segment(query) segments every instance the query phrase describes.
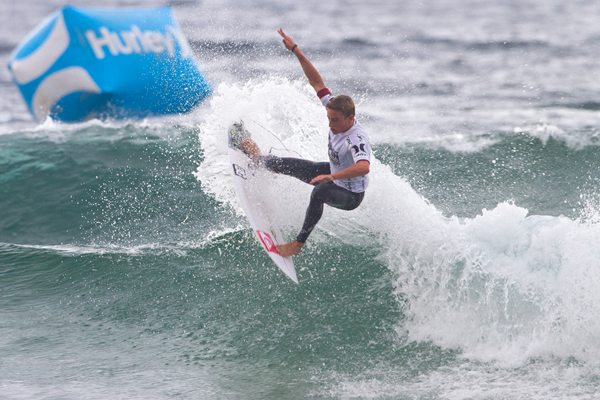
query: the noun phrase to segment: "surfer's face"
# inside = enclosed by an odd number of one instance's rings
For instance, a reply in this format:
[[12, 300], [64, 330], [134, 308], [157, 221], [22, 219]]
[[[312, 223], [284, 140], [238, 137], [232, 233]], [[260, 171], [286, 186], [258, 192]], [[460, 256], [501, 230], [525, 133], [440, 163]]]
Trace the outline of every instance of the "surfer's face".
[[343, 116], [342, 112], [334, 110], [327, 108], [327, 114], [329, 121], [329, 126], [333, 134], [343, 133], [349, 130], [353, 126], [354, 122], [354, 114], [347, 117]]

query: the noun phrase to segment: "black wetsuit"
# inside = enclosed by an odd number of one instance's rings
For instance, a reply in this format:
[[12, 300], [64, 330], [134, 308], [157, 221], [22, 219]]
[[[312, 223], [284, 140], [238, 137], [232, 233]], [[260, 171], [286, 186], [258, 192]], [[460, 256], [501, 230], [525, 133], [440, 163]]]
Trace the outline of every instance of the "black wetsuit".
[[[316, 184], [312, 192], [310, 202], [306, 214], [303, 226], [296, 240], [301, 243], [305, 243], [308, 237], [322, 216], [324, 204], [343, 210], [352, 210], [358, 207], [364, 198], [364, 192], [356, 193], [346, 189], [331, 182], [322, 184]], [[269, 155], [261, 157], [261, 162], [270, 170], [274, 172], [292, 176], [304, 182], [309, 183], [314, 178], [319, 175], [326, 175], [331, 174], [330, 162], [315, 162], [307, 160], [294, 158], [283, 158]]]

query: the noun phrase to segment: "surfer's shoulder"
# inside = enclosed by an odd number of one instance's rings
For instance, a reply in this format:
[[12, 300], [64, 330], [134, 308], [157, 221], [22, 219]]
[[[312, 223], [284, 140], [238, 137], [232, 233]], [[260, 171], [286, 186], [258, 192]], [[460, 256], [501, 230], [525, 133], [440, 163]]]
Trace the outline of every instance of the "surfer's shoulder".
[[322, 101], [323, 106], [327, 106], [327, 105], [334, 97], [328, 88], [323, 88], [317, 93], [317, 97]]

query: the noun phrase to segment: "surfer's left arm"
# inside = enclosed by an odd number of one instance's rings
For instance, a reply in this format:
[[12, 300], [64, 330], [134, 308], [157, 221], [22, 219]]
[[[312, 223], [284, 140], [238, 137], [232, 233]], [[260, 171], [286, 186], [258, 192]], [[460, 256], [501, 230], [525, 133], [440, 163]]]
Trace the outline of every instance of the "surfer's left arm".
[[319, 184], [326, 183], [330, 182], [334, 180], [345, 179], [349, 179], [361, 176], [367, 175], [370, 171], [370, 162], [366, 160], [361, 160], [349, 167], [333, 174], [325, 175], [320, 175], [316, 177], [311, 180], [310, 184]]

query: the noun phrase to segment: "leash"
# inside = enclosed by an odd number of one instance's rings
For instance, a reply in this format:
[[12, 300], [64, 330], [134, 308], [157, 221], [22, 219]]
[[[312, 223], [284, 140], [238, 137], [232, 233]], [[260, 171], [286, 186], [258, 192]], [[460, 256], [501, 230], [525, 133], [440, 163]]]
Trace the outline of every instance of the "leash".
[[[302, 157], [302, 155], [296, 151], [294, 150], [289, 150], [278, 136], [262, 125], [256, 121], [250, 118], [247, 118], [251, 121], [269, 133], [279, 141], [282, 145], [286, 151], [295, 153], [296, 154], [300, 157]], [[282, 149], [271, 147], [269, 151], [269, 154], [271, 154], [272, 150], [282, 150]]]

